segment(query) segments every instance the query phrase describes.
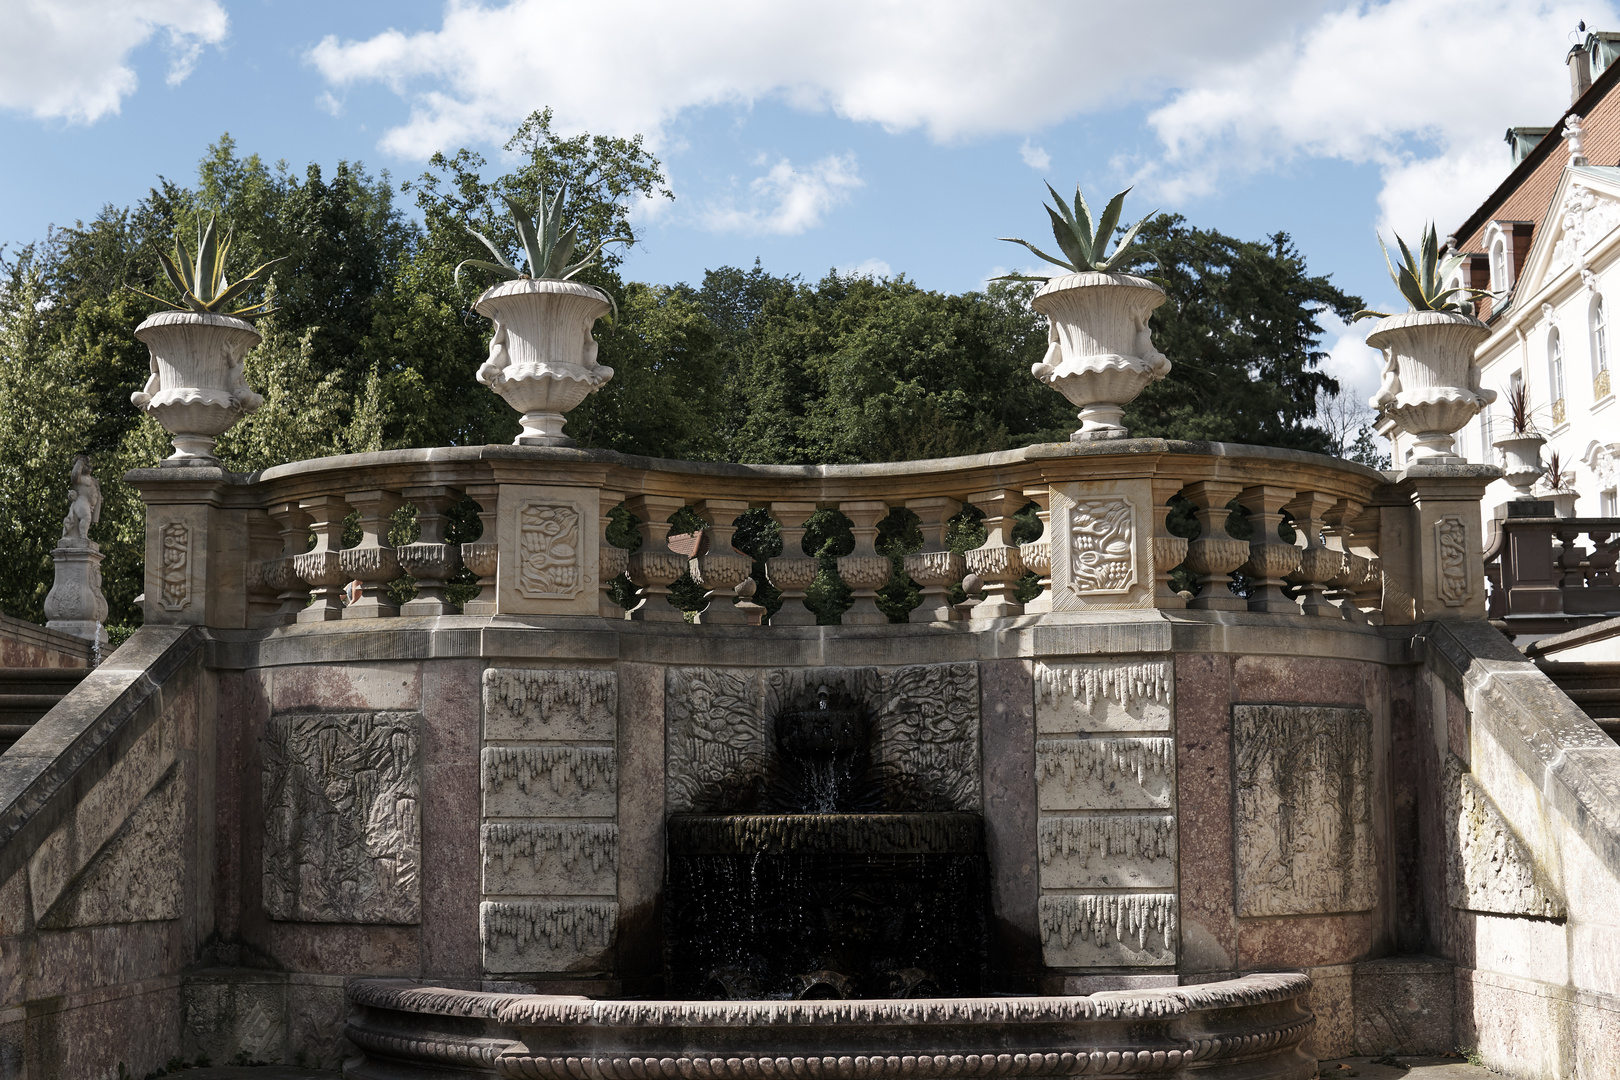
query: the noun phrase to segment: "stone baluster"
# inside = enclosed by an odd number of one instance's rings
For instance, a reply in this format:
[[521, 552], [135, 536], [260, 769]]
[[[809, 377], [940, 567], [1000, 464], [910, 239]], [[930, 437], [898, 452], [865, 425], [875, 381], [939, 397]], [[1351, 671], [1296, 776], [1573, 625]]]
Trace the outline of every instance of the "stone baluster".
[[449, 522], [445, 512], [460, 501], [462, 493], [458, 490], [441, 485], [406, 487], [401, 494], [417, 508], [418, 540], [395, 549], [400, 568], [416, 580], [417, 594], [400, 607], [400, 614], [406, 616], [439, 616], [457, 614], [457, 608], [446, 598], [447, 581], [460, 568], [461, 560], [458, 548], [445, 542], [445, 532]]
[[359, 512], [360, 544], [340, 551], [340, 564], [345, 574], [361, 583], [360, 597], [343, 609], [343, 619], [361, 619], [398, 616], [399, 609], [388, 596], [388, 585], [401, 576], [402, 572], [395, 550], [387, 541], [391, 514], [404, 502], [398, 493], [379, 489], [368, 489], [347, 494], [346, 501]]
[[665, 496], [637, 495], [627, 501], [627, 508], [639, 519], [636, 528], [642, 539], [642, 546], [627, 559], [627, 570], [630, 577], [639, 587], [637, 605], [629, 612], [632, 621], [685, 622], [684, 613], [669, 602], [669, 587], [686, 572], [688, 560], [667, 548], [670, 525], [667, 519], [685, 504], [683, 499]]
[[704, 625], [746, 625], [753, 621], [750, 610], [737, 606], [748, 598], [736, 592], [737, 587], [751, 575], [752, 559], [735, 551], [731, 543], [736, 530], [735, 520], [749, 509], [747, 501], [706, 499], [696, 505], [695, 510], [703, 521], [709, 537], [707, 549], [697, 559], [700, 582], [707, 590], [705, 597], [709, 602], [697, 620]]
[[1230, 591], [1230, 575], [1249, 559], [1249, 543], [1230, 537], [1225, 524], [1230, 512], [1228, 505], [1241, 489], [1240, 484], [1218, 481], [1200, 481], [1186, 487], [1183, 492], [1193, 504], [1200, 529], [1199, 536], [1188, 544], [1185, 565], [1198, 576], [1200, 591], [1187, 607], [1201, 610], [1246, 610], [1247, 602]]
[[268, 513], [278, 526], [282, 545], [280, 557], [264, 569], [264, 580], [278, 589], [279, 608], [262, 620], [261, 625], [268, 626], [293, 624], [308, 604], [310, 591], [296, 568], [296, 557], [304, 552], [309, 542], [311, 517], [297, 502], [289, 500], [271, 504]]
[[339, 550], [349, 505], [340, 495], [313, 496], [298, 503], [300, 510], [307, 514], [316, 539], [314, 548], [295, 556], [296, 574], [310, 586], [310, 603], [296, 614], [296, 621], [301, 623], [337, 620], [343, 616], [342, 591], [348, 579], [341, 565]]
[[957, 615], [951, 608], [947, 594], [948, 587], [960, 581], [966, 572], [965, 560], [960, 554], [950, 551], [947, 544], [948, 522], [962, 509], [960, 501], [946, 497], [928, 497], [907, 500], [904, 505], [918, 517], [924, 545], [918, 552], [906, 555], [904, 561], [905, 572], [921, 587], [921, 603], [914, 613], [915, 621], [947, 622]]
[[1614, 572], [1617, 560], [1617, 541], [1610, 538], [1614, 535], [1610, 530], [1594, 529], [1589, 531], [1588, 536], [1594, 546], [1589, 558], [1590, 573], [1588, 583], [1588, 588], [1614, 588], [1617, 584]]
[[[1561, 574], [1559, 585], [1564, 591], [1577, 591], [1586, 587], [1585, 574], [1582, 566], [1586, 552], [1577, 541], [1585, 530], [1579, 527], [1560, 524], [1553, 531], [1559, 542], [1558, 552], [1555, 560]], [[1565, 610], [1571, 610], [1566, 599]]]
[[1031, 614], [1052, 611], [1053, 600], [1051, 588], [1052, 542], [1050, 523], [1051, 513], [1051, 491], [1049, 486], [1043, 484], [1024, 489], [1023, 497], [1038, 504], [1037, 516], [1041, 525], [1041, 533], [1035, 540], [1018, 545], [1020, 560], [1024, 568], [1038, 575], [1038, 593], [1023, 605], [1024, 612]]
[[599, 490], [599, 561], [600, 615], [605, 618], [623, 621], [628, 611], [613, 600], [608, 591], [612, 582], [625, 573], [628, 566], [629, 551], [609, 543], [607, 536], [612, 520], [612, 510], [622, 502], [624, 497], [622, 492]]
[[1324, 600], [1336, 608], [1340, 617], [1348, 621], [1359, 622], [1361, 613], [1353, 602], [1355, 581], [1365, 573], [1365, 560], [1351, 551], [1352, 523], [1361, 511], [1361, 503], [1341, 497], [1324, 514], [1324, 545], [1331, 554], [1329, 558], [1335, 569], [1333, 575], [1325, 581]]
[[985, 543], [965, 553], [967, 567], [984, 581], [984, 598], [973, 608], [972, 617], [976, 620], [1022, 614], [1023, 609], [1014, 598], [1016, 584], [1023, 575], [1024, 569], [1018, 548], [1008, 543], [1013, 523], [1013, 515], [1025, 502], [1022, 491], [1002, 488], [971, 494], [967, 500], [985, 515], [983, 521], [987, 534]]
[[841, 618], [842, 625], [886, 625], [889, 619], [875, 604], [877, 590], [887, 583], [892, 574], [892, 565], [889, 559], [876, 551], [877, 524], [889, 513], [889, 507], [883, 501], [840, 501], [838, 508], [852, 523], [854, 547], [850, 554], [840, 557], [837, 562], [839, 576], [853, 592], [853, 603]]
[[1300, 548], [1300, 567], [1288, 580], [1303, 589], [1298, 601], [1299, 608], [1305, 615], [1341, 619], [1343, 613], [1324, 596], [1327, 585], [1337, 578], [1343, 568], [1343, 560], [1340, 553], [1329, 548], [1320, 540], [1325, 515], [1337, 503], [1333, 497], [1319, 492], [1301, 492], [1283, 508], [1293, 516], [1296, 535], [1296, 547]]
[[499, 608], [497, 596], [499, 551], [497, 529], [500, 485], [491, 483], [466, 486], [465, 492], [479, 505], [478, 516], [482, 529], [479, 539], [461, 544], [460, 553], [462, 563], [479, 579], [480, 593], [463, 604], [463, 613], [470, 616], [494, 616]]
[[1293, 489], [1271, 485], [1257, 485], [1245, 488], [1238, 494], [1238, 501], [1249, 513], [1253, 531], [1249, 546], [1249, 558], [1240, 569], [1250, 580], [1252, 589], [1247, 605], [1248, 611], [1299, 614], [1299, 605], [1282, 592], [1286, 577], [1300, 568], [1300, 550], [1281, 539], [1279, 527], [1283, 519], [1282, 509], [1296, 497]]
[[1189, 542], [1186, 538], [1174, 536], [1168, 532], [1167, 524], [1171, 499], [1181, 490], [1182, 480], [1171, 477], [1154, 477], [1151, 482], [1153, 506], [1153, 560], [1155, 584], [1154, 606], [1158, 608], [1177, 609], [1187, 607], [1187, 598], [1171, 584], [1171, 573], [1187, 559]]
[[282, 542], [276, 522], [265, 511], [255, 510], [247, 514], [249, 558], [246, 563], [246, 606], [247, 626], [258, 627], [280, 624], [272, 619], [278, 608], [279, 594], [284, 586], [278, 573], [282, 560], [281, 552]]
[[1347, 519], [1347, 545], [1352, 557], [1351, 594], [1350, 605], [1360, 617], [1350, 616], [1354, 621], [1376, 625], [1383, 623], [1384, 574], [1379, 555], [1384, 522], [1382, 506], [1368, 506], [1361, 509], [1360, 513]]
[[803, 540], [806, 523], [818, 508], [812, 502], [771, 502], [770, 513], [779, 524], [783, 553], [767, 561], [767, 575], [770, 583], [781, 592], [781, 606], [770, 620], [772, 626], [816, 625], [816, 614], [804, 606], [805, 594], [820, 568], [816, 557], [803, 554]]

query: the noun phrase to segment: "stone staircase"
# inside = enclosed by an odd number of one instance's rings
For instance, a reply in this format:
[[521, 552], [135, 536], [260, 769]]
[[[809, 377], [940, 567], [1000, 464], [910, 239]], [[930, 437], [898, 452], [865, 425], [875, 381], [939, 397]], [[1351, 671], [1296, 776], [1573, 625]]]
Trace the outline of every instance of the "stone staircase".
[[7, 750], [90, 672], [90, 668], [0, 668], [0, 754]]
[[1620, 662], [1564, 662], [1541, 660], [1537, 664], [1560, 689], [1612, 738], [1620, 744]]

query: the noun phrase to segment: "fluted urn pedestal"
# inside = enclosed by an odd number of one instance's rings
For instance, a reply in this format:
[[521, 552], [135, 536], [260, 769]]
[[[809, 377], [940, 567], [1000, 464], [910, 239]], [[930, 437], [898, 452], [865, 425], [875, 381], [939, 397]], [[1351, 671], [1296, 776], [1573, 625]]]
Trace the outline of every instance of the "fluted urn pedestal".
[[1124, 405], [1135, 399], [1150, 382], [1165, 378], [1172, 363], [1153, 347], [1148, 322], [1152, 312], [1166, 300], [1164, 290], [1149, 280], [1132, 275], [1091, 272], [1053, 278], [1033, 296], [1031, 306], [1049, 318], [1049, 349], [1041, 362], [1032, 366], [1032, 373], [1080, 408], [1081, 427], [1071, 436], [1073, 441], [1124, 438], [1130, 434], [1121, 422]]
[[1464, 459], [1456, 453], [1454, 435], [1496, 397], [1495, 392], [1479, 387], [1479, 373], [1473, 362], [1475, 350], [1490, 334], [1483, 322], [1462, 313], [1423, 311], [1382, 318], [1367, 339], [1367, 344], [1384, 352], [1383, 381], [1369, 404], [1389, 416], [1400, 429], [1414, 436], [1411, 458], [1441, 465], [1462, 463]]
[[522, 279], [497, 285], [484, 292], [473, 308], [496, 323], [488, 356], [475, 376], [522, 414], [522, 429], [514, 445], [573, 446], [575, 442], [564, 434], [565, 414], [611, 379], [614, 369], [596, 362], [598, 345], [592, 334], [593, 323], [612, 309], [604, 293], [590, 286], [567, 281]]
[[225, 315], [174, 311], [157, 313], [141, 323], [133, 334], [151, 349], [150, 376], [142, 390], [131, 395], [132, 403], [158, 420], [171, 435], [175, 453], [161, 463], [164, 467], [218, 464], [214, 453], [215, 439], [245, 415], [256, 411], [264, 400], [245, 383], [244, 357], [262, 338], [245, 320]]

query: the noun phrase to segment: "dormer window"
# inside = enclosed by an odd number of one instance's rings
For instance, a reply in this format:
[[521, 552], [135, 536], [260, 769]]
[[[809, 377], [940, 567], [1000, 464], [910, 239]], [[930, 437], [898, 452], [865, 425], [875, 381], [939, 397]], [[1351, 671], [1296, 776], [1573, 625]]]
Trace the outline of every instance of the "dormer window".
[[1533, 223], [1505, 220], [1493, 220], [1487, 226], [1482, 237], [1482, 244], [1487, 254], [1490, 277], [1490, 291], [1501, 294], [1509, 292], [1513, 289], [1520, 266], [1531, 245], [1533, 230]]
[[1499, 233], [1492, 240], [1489, 252], [1490, 261], [1491, 291], [1496, 292], [1505, 292], [1510, 286], [1507, 246], [1505, 238]]

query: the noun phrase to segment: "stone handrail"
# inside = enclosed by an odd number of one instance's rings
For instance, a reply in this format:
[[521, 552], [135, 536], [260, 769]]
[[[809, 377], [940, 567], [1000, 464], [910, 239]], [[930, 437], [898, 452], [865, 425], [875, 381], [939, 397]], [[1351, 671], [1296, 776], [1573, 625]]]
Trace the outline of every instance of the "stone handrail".
[[[560, 447], [486, 446], [393, 451], [302, 461], [246, 475], [205, 468], [139, 470], [129, 475], [149, 504], [145, 621], [246, 627], [377, 617], [458, 614], [445, 597], [445, 582], [464, 563], [483, 587], [459, 614], [624, 616], [606, 597], [607, 585], [625, 570], [641, 590], [632, 620], [683, 622], [667, 593], [689, 566], [688, 556], [669, 551], [670, 516], [687, 506], [705, 523], [709, 547], [689, 562], [711, 601], [697, 622], [758, 623], [762, 609], [747, 600], [752, 560], [729, 547], [738, 515], [765, 506], [782, 528], [783, 554], [769, 561], [768, 577], [785, 595], [773, 625], [814, 624], [801, 600], [819, 565], [800, 546], [806, 521], [818, 508], [835, 507], [852, 523], [855, 550], [838, 561], [838, 573], [855, 597], [844, 624], [887, 623], [873, 601], [893, 569], [874, 547], [880, 521], [899, 506], [916, 513], [925, 542], [904, 564], [924, 595], [913, 621], [958, 619], [944, 593], [971, 571], [985, 584], [972, 620], [1040, 612], [1182, 607], [1291, 613], [1317, 617], [1409, 621], [1413, 586], [1378, 572], [1379, 509], [1409, 501], [1375, 470], [1323, 455], [1230, 444], [1135, 439], [1047, 445], [971, 457], [872, 465], [786, 466], [671, 461]], [[987, 540], [964, 558], [946, 549], [946, 522], [967, 504], [981, 511]], [[446, 511], [465, 496], [479, 504], [483, 535], [457, 549], [445, 541]], [[610, 511], [622, 502], [637, 517], [643, 545], [633, 554], [606, 543]], [[1167, 530], [1169, 503], [1177, 494], [1191, 501], [1202, 531], [1192, 542]], [[397, 548], [388, 543], [389, 516], [406, 502], [415, 505], [420, 538]], [[1036, 504], [1045, 534], [1029, 544], [1012, 544], [1013, 515], [1030, 501]], [[417, 597], [397, 609], [387, 596], [390, 583], [407, 574], [417, 581]], [[1228, 505], [1247, 511], [1254, 535], [1240, 541], [1226, 534]], [[1041, 594], [1021, 605], [1013, 593], [1027, 571], [1040, 577]], [[1169, 584], [1178, 566], [1202, 583], [1191, 601]], [[350, 515], [357, 515], [361, 540], [346, 549], [341, 540]], [[1248, 582], [1247, 596], [1225, 588], [1236, 571]], [[1285, 518], [1296, 524], [1293, 543], [1278, 533]]]

